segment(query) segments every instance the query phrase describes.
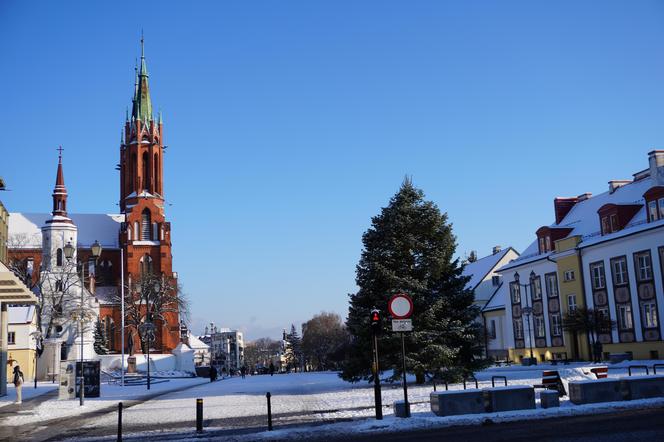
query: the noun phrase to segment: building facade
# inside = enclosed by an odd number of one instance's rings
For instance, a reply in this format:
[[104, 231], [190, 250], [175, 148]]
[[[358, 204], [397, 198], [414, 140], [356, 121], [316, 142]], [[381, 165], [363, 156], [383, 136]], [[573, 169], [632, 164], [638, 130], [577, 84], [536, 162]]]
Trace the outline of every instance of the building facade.
[[570, 198], [555, 198], [554, 203], [555, 223], [537, 229], [536, 239], [517, 260], [498, 269], [508, 285], [507, 318], [509, 322], [510, 357], [516, 359], [532, 355], [539, 360], [562, 358], [592, 360], [594, 334], [565, 330], [563, 323], [566, 314], [580, 308], [592, 309], [615, 323], [615, 329], [598, 335], [604, 358], [613, 353], [630, 353], [637, 359], [657, 359], [664, 356], [661, 319], [664, 312], [664, 151], [655, 151], [648, 153], [648, 168], [633, 174], [632, 180], [611, 180], [608, 191], [595, 196], [586, 193]]
[[[156, 120], [153, 115], [146, 60], [141, 40], [141, 62], [135, 73], [131, 113], [127, 113], [123, 127], [117, 168], [120, 172], [119, 185], [119, 214], [67, 214], [68, 226], [76, 230], [76, 237], [69, 235], [69, 240], [76, 249], [76, 268], [85, 267], [85, 286], [98, 304], [99, 316], [108, 348], [113, 352], [121, 352], [121, 294], [128, 300], [137, 281], [145, 274], [158, 275], [172, 286], [177, 286], [177, 275], [172, 268], [171, 224], [166, 220], [164, 198], [163, 158], [165, 149], [163, 138], [164, 128], [160, 115]], [[54, 220], [61, 224], [62, 211], [67, 213], [66, 189], [63, 196], [56, 179], [56, 189], [52, 214], [38, 213], [12, 213], [9, 219], [9, 260], [31, 273], [33, 284], [37, 284], [41, 270], [47, 267], [52, 255], [57, 260], [59, 247], [49, 241], [58, 237], [43, 235], [43, 226], [52, 225]], [[152, 351], [168, 353], [180, 343], [180, 321], [178, 308], [176, 304], [159, 316], [143, 310], [140, 321], [151, 320], [155, 325], [155, 336], [151, 343]], [[127, 326], [125, 332], [125, 351], [141, 351], [141, 345], [138, 332], [131, 326]], [[96, 241], [102, 246], [101, 256], [95, 260], [92, 256], [91, 247]]]
[[35, 306], [13, 306], [8, 308], [8, 337], [7, 341], [8, 347], [8, 361], [10, 361], [12, 366], [20, 366], [26, 380], [30, 379], [34, 379], [35, 373], [36, 342], [34, 335], [37, 329], [35, 310]]
[[244, 344], [243, 333], [237, 330], [232, 330], [228, 328], [219, 328], [212, 323], [206, 327], [204, 335], [198, 337], [198, 339], [210, 347], [210, 364], [218, 368], [222, 373], [235, 374], [244, 366]]

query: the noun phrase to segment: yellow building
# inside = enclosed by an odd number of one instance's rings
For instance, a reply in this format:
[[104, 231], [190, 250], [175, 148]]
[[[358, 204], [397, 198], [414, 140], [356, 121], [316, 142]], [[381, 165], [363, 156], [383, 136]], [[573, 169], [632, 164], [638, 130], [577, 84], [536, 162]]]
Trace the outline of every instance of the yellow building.
[[26, 380], [34, 379], [35, 367], [35, 340], [32, 334], [37, 330], [35, 310], [35, 306], [8, 307], [8, 326], [7, 341], [8, 363], [12, 367], [19, 365]]

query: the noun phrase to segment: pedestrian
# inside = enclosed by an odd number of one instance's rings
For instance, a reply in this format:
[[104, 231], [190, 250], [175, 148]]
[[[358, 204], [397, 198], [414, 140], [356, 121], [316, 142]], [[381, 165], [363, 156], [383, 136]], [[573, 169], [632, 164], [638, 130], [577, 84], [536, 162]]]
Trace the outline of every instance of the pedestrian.
[[217, 379], [218, 373], [216, 367], [212, 366], [211, 365], [210, 372], [210, 381], [213, 382]]
[[22, 386], [24, 382], [24, 378], [23, 374], [20, 369], [20, 366], [16, 365], [13, 370], [13, 381], [16, 391], [16, 404], [22, 404]]
[[245, 379], [246, 373], [246, 367], [243, 365], [241, 368], [241, 375], [242, 379]]
[[593, 345], [594, 358], [597, 363], [601, 362], [602, 356], [603, 347], [602, 343], [598, 340], [596, 340]]
[[269, 370], [271, 376], [273, 376], [275, 371], [275, 367], [273, 361], [270, 361]]

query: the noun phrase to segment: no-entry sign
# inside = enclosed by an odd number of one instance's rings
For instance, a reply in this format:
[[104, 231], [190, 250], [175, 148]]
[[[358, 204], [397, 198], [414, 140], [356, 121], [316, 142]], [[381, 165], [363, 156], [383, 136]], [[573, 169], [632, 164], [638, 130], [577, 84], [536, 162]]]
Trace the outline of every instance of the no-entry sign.
[[393, 319], [407, 319], [412, 315], [413, 311], [413, 304], [412, 299], [408, 295], [403, 293], [399, 293], [392, 296], [388, 303], [388, 309]]

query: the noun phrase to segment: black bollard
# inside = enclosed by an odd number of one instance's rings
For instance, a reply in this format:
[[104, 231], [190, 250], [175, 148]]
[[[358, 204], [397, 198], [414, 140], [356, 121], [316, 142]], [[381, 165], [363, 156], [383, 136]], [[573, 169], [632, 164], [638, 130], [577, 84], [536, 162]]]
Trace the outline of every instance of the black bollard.
[[201, 398], [197, 398], [196, 401], [196, 429], [197, 433], [202, 433], [203, 431], [203, 399]]
[[272, 393], [268, 392], [266, 393], [267, 403], [268, 423], [268, 431], [272, 431], [273, 429], [272, 423], [271, 404], [271, 394]]
[[436, 383], [434, 379], [433, 384], [433, 391], [436, 392]]
[[122, 442], [122, 423], [123, 403], [119, 401], [118, 408], [118, 419], [117, 438], [117, 442]]

